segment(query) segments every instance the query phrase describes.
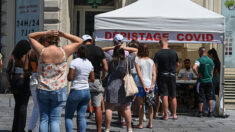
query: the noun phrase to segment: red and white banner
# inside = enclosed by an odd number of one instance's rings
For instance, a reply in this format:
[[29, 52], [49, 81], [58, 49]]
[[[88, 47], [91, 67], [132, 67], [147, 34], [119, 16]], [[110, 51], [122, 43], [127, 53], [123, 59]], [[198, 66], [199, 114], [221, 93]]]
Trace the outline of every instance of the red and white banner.
[[124, 41], [127, 42], [132, 41], [130, 40], [135, 39], [139, 41], [139, 42], [148, 43], [153, 43], [160, 42], [158, 41], [162, 38], [165, 38], [169, 40], [169, 43], [221, 43], [222, 45], [223, 41], [223, 34], [221, 33], [201, 33], [181, 32], [164, 32], [144, 31], [126, 31], [108, 30], [99, 30], [95, 32], [96, 37], [96, 41], [113, 41], [114, 36], [117, 34], [122, 34], [124, 37]]

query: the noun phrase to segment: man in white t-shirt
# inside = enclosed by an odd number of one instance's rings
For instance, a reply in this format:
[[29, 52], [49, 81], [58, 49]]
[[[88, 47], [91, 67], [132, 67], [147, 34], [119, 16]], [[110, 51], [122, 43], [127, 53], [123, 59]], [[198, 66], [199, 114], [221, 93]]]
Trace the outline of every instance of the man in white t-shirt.
[[188, 80], [196, 79], [197, 78], [193, 71], [191, 67], [191, 63], [190, 59], [185, 59], [184, 62], [184, 67], [186, 67], [182, 69], [179, 71], [178, 78], [180, 79], [182, 79], [186, 78]]

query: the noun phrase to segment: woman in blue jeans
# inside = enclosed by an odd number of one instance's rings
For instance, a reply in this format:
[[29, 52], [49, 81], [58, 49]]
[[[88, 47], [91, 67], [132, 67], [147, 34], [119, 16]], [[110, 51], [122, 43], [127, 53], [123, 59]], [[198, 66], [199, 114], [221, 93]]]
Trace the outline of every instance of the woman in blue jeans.
[[[38, 80], [37, 95], [38, 103], [40, 114], [40, 119], [39, 132], [60, 132], [60, 121], [62, 109], [65, 104], [66, 99], [67, 87], [67, 58], [75, 52], [78, 51], [77, 50], [83, 42], [81, 38], [73, 35], [54, 30], [47, 31], [30, 33], [29, 36], [30, 43], [36, 53], [38, 57]], [[69, 40], [73, 43], [65, 46], [59, 47], [58, 46], [61, 37]], [[37, 40], [42, 37], [46, 37], [47, 39], [48, 46], [43, 45]]]
[[87, 82], [94, 82], [95, 78], [94, 71], [94, 69], [91, 63], [87, 58], [87, 52], [88, 52], [85, 46], [81, 46], [78, 50], [78, 58], [71, 61], [71, 63], [69, 69], [68, 80], [72, 82], [71, 86], [71, 90], [66, 104], [65, 117], [65, 121], [66, 131], [69, 132], [73, 132], [73, 119], [74, 113], [77, 109], [77, 119], [79, 123], [79, 132], [86, 132], [86, 121], [85, 116], [87, 107], [90, 100], [90, 96], [89, 83]]

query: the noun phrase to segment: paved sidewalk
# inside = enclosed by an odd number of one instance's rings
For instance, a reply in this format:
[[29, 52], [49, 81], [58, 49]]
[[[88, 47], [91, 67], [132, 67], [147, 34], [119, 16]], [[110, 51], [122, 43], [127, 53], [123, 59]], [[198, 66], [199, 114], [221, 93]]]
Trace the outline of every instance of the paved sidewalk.
[[[145, 129], [134, 129], [133, 128], [134, 132], [199, 132], [235, 132], [235, 110], [231, 111], [227, 111], [228, 114], [230, 114], [229, 118], [206, 118], [208, 117], [199, 118], [189, 114], [180, 114], [178, 120], [173, 120], [172, 118], [168, 119], [168, 121], [157, 120], [153, 120], [153, 129], [143, 128]], [[11, 130], [13, 118], [14, 100], [11, 95], [0, 95], [0, 132], [10, 132]], [[117, 122], [117, 114], [118, 113], [114, 112], [113, 120], [112, 124], [111, 129], [112, 132], [125, 132], [126, 130], [125, 128], [121, 128], [116, 122]], [[95, 120], [94, 118], [91, 120], [87, 120], [87, 132], [95, 132], [96, 128], [95, 124]], [[31, 98], [29, 102], [28, 113], [28, 121], [32, 110], [33, 105], [32, 98]], [[61, 132], [65, 132], [64, 119], [64, 112], [63, 112], [61, 120]], [[138, 125], [138, 121], [134, 121], [134, 125]], [[147, 124], [147, 122], [144, 122], [144, 128]], [[74, 128], [76, 123], [74, 117]], [[75, 127], [73, 131], [76, 131]]]

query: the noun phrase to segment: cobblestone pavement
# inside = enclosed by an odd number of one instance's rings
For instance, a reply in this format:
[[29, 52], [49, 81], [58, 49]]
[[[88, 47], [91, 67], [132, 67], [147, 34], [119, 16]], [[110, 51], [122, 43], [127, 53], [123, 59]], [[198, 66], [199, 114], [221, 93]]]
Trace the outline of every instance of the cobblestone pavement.
[[[229, 110], [225, 112], [230, 115], [229, 118], [218, 118], [212, 117], [214, 118], [201, 117], [203, 118], [194, 117], [193, 114], [180, 114], [178, 118], [178, 120], [174, 120], [171, 118], [167, 120], [169, 121], [157, 120], [153, 120], [153, 129], [146, 128], [142, 129], [133, 129], [134, 132], [188, 132], [198, 132], [196, 131], [205, 132], [235, 132], [235, 110]], [[11, 95], [0, 95], [0, 132], [10, 132], [11, 130], [13, 117], [14, 101], [14, 100]], [[111, 131], [116, 132], [125, 132], [126, 130], [125, 128], [121, 128], [117, 122], [117, 116], [116, 112], [114, 112], [113, 121], [111, 125]], [[93, 119], [89, 120], [87, 120], [87, 132], [92, 132], [96, 130], [94, 117]], [[32, 110], [33, 104], [32, 100], [31, 98], [29, 102], [28, 113], [28, 121]], [[61, 120], [61, 132], [65, 132], [64, 119], [64, 112], [63, 112]], [[134, 125], [138, 125], [138, 121], [134, 121]], [[147, 124], [147, 122], [144, 122], [144, 128]], [[75, 125], [75, 117], [74, 119], [74, 127]], [[75, 127], [73, 131], [76, 131]]]

